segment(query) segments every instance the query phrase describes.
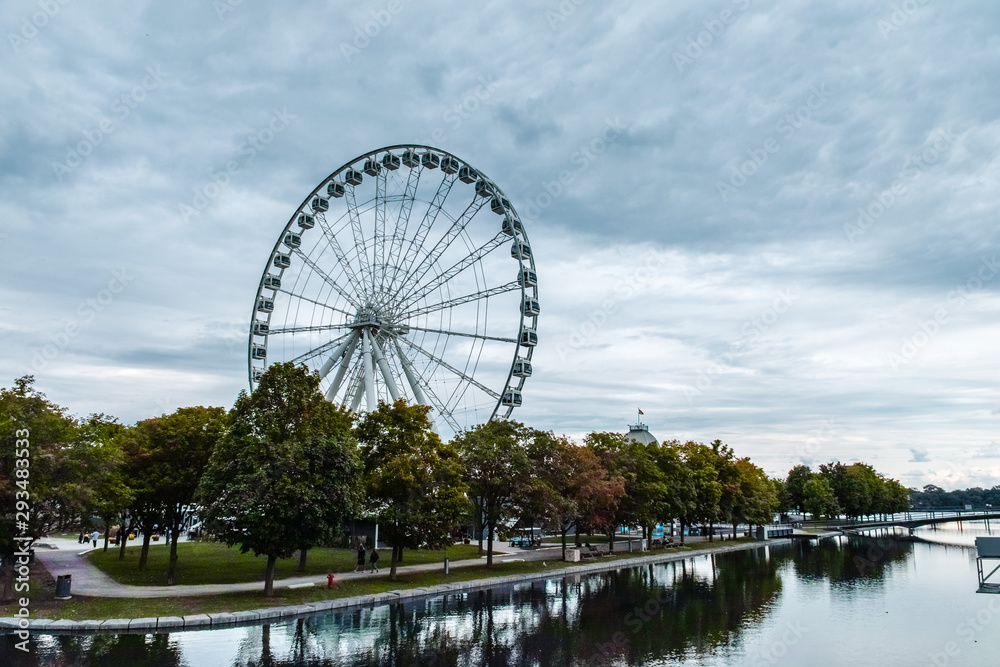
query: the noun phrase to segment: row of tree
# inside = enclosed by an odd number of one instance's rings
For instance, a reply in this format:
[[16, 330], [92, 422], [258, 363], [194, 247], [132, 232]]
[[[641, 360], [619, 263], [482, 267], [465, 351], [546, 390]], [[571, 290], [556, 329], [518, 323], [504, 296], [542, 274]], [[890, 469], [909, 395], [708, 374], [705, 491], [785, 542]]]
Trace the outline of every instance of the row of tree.
[[[394, 577], [403, 549], [450, 545], [462, 526], [474, 529], [492, 567], [493, 538], [512, 526], [537, 527], [562, 535], [564, 558], [568, 535], [606, 533], [613, 550], [617, 526], [639, 527], [650, 540], [656, 525], [679, 523], [682, 528], [706, 524], [711, 540], [717, 524], [737, 525], [768, 523], [777, 512], [795, 508], [820, 515], [889, 512], [905, 499], [906, 489], [862, 464], [828, 464], [815, 474], [800, 465], [784, 480], [768, 478], [762, 469], [721, 442], [641, 444], [618, 433], [597, 432], [587, 435], [581, 447], [564, 438], [511, 421], [490, 421], [443, 443], [430, 424], [427, 407], [398, 401], [359, 416], [324, 400], [317, 375], [288, 363], [271, 365], [252, 394], [241, 393], [232, 409], [192, 407], [127, 426], [101, 414], [79, 422], [35, 390], [30, 375], [17, 380], [13, 388], [0, 390], [0, 500], [10, 515], [26, 486], [30, 496], [30, 521], [19, 529], [11, 519], [0, 522], [0, 545], [4, 566], [4, 600], [12, 596], [13, 558], [19, 536], [41, 537], [56, 531], [84, 528], [94, 515], [107, 526], [120, 525], [122, 558], [131, 532], [143, 535], [139, 567], [146, 568], [151, 534], [169, 534], [170, 550], [167, 583], [177, 582], [177, 538], [194, 511], [219, 540], [266, 558], [265, 592], [272, 593], [275, 561], [299, 553], [302, 567], [309, 548], [335, 543], [347, 518], [365, 518], [378, 522], [381, 539], [392, 548], [390, 575]], [[30, 484], [17, 487], [15, 452], [19, 428], [30, 431]]]
[[842, 515], [852, 518], [875, 515], [885, 515], [909, 509], [911, 491], [896, 480], [885, 477], [868, 464], [860, 463], [845, 465], [837, 461], [820, 465], [818, 472], [813, 472], [809, 466], [799, 464], [789, 471], [785, 485], [788, 507], [818, 517], [834, 517]]
[[970, 505], [976, 508], [993, 507], [1000, 507], [1000, 484], [988, 489], [977, 487], [951, 491], [947, 491], [935, 485], [925, 485], [922, 490], [911, 490], [911, 497], [913, 509], [960, 508]]

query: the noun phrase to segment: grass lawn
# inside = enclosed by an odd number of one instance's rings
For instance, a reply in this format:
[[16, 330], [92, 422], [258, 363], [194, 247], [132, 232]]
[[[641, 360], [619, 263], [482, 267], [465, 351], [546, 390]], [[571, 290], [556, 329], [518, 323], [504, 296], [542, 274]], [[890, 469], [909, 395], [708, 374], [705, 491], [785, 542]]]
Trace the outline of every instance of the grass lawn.
[[[216, 595], [149, 599], [75, 597], [68, 601], [54, 600], [54, 582], [38, 563], [32, 566], [31, 612], [33, 618], [55, 618], [75, 620], [121, 618], [138, 618], [238, 611], [297, 604], [418, 587], [515, 574], [532, 573], [569, 567], [574, 564], [558, 562], [521, 561], [495, 564], [491, 571], [484, 564], [454, 569], [448, 576], [439, 571], [398, 575], [397, 581], [390, 581], [386, 575], [378, 575], [370, 578], [342, 581], [333, 590], [322, 587], [291, 590], [277, 588], [273, 597], [265, 597], [262, 590], [253, 592]], [[742, 539], [693, 544], [670, 551], [690, 551], [695, 549], [720, 548], [753, 541], [750, 537]], [[625, 561], [662, 552], [658, 551], [641, 553], [618, 553], [585, 562]], [[0, 617], [11, 617], [17, 610], [15, 605], [0, 606]]]
[[[177, 583], [183, 585], [237, 583], [263, 581], [266, 558], [240, 553], [238, 548], [215, 542], [187, 542], [178, 544]], [[169, 558], [169, 547], [165, 545], [150, 545], [146, 571], [137, 570], [141, 547], [126, 547], [124, 560], [118, 560], [118, 549], [92, 551], [84, 556], [105, 573], [119, 583], [131, 585], [166, 585], [166, 574]], [[275, 580], [294, 576], [323, 575], [329, 572], [350, 572], [356, 568], [356, 551], [346, 549], [314, 548], [309, 551], [305, 573], [297, 572], [298, 556], [276, 561]], [[409, 565], [442, 562], [446, 554], [453, 561], [478, 557], [478, 545], [454, 545], [444, 550], [404, 550], [402, 565]], [[391, 550], [380, 550], [380, 566], [388, 570]]]

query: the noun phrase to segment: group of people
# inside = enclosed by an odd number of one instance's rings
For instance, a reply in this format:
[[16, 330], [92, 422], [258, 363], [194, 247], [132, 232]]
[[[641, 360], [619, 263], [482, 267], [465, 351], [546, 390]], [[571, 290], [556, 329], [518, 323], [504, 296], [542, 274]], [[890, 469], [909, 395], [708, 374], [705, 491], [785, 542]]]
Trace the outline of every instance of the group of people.
[[[366, 550], [364, 544], [359, 544], [357, 554], [357, 566], [354, 572], [365, 572], [366, 556]], [[372, 547], [369, 553], [367, 551], [370, 565], [369, 572], [379, 572], [378, 566], [379, 554], [376, 547]]]

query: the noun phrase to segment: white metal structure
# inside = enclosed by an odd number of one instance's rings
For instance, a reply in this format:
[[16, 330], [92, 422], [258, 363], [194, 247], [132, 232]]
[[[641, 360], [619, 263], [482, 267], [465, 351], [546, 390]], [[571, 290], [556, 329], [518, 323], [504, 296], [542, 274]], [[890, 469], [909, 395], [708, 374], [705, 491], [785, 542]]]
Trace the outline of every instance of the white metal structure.
[[320, 374], [327, 399], [354, 409], [375, 410], [379, 400], [402, 398], [434, 407], [431, 416], [456, 432], [497, 416], [509, 417], [514, 407], [521, 405], [523, 384], [531, 372], [530, 360], [538, 340], [535, 325], [540, 311], [534, 258], [522, 223], [509, 200], [494, 182], [456, 156], [430, 146], [399, 145], [379, 149], [351, 160], [321, 182], [297, 208], [279, 234], [260, 281], [251, 320], [248, 350], [249, 379], [252, 390], [269, 363], [288, 361], [303, 363]]

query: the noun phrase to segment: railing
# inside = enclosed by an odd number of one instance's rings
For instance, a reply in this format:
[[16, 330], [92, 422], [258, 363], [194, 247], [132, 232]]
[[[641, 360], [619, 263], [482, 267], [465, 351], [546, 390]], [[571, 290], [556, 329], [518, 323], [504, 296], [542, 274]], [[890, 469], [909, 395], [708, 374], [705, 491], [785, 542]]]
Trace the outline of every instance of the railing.
[[875, 524], [887, 524], [902, 521], [917, 521], [931, 519], [944, 519], [948, 518], [961, 519], [967, 518], [972, 519], [977, 516], [987, 516], [1000, 515], [1000, 508], [953, 509], [947, 508], [936, 508], [925, 510], [913, 510], [885, 515], [874, 515], [881, 518], [867, 519], [840, 519], [828, 521], [828, 525], [835, 524], [849, 526]]

